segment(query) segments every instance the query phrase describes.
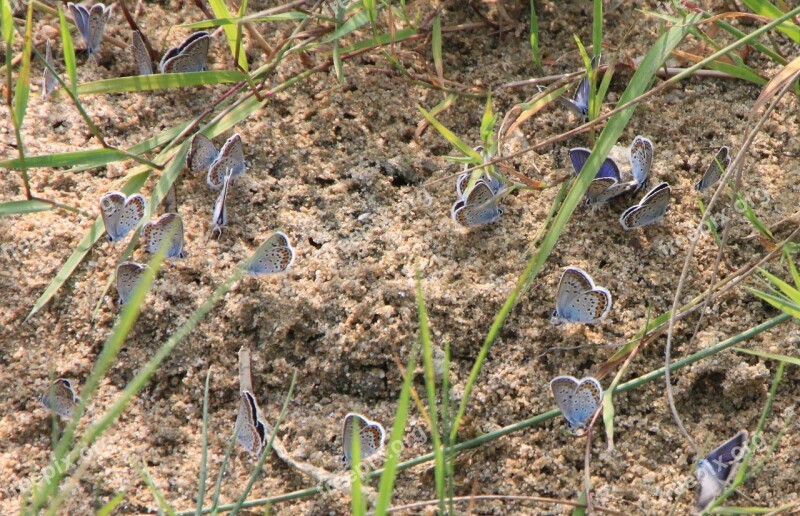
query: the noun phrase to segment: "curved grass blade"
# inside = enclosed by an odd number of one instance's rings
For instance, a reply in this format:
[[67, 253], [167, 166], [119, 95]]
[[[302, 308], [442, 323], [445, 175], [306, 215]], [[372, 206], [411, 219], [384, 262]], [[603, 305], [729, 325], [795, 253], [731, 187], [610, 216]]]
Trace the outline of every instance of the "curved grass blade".
[[[225, 24], [223, 26], [231, 51], [231, 56], [238, 56], [238, 66], [245, 71], [249, 70], [246, 54], [238, 36], [237, 25]], [[223, 0], [208, 0], [215, 17], [218, 18], [228, 19], [234, 17]]]
[[57, 207], [52, 204], [32, 199], [29, 200], [11, 201], [3, 203], [0, 203], [0, 217], [38, 212], [51, 210]]
[[[743, 3], [746, 5], [755, 13], [770, 19], [775, 19], [784, 15], [785, 13], [772, 4], [765, 0], [743, 0]], [[785, 34], [796, 44], [800, 44], [800, 28], [790, 20], [786, 20], [781, 24], [777, 26], [777, 30]]]
[[28, 5], [26, 20], [25, 38], [22, 62], [17, 77], [14, 96], [14, 124], [17, 131], [22, 127], [25, 115], [27, 110], [30, 91], [30, 77], [31, 57], [32, 35], [32, 18], [33, 6], [31, 1]]
[[288, 11], [288, 12], [271, 15], [253, 15], [241, 17], [232, 17], [218, 18], [191, 23], [181, 24], [176, 27], [195, 30], [212, 28], [229, 25], [236, 25], [244, 23], [254, 23], [280, 21], [301, 21], [308, 18], [308, 14], [298, 11]]
[[58, 12], [62, 42], [62, 51], [66, 69], [69, 80], [69, 86], [73, 92], [78, 84], [77, 78], [75, 50], [73, 41], [69, 30], [69, 26], [63, 11], [60, 5], [58, 5]]
[[408, 365], [405, 372], [404, 381], [398, 401], [395, 418], [387, 447], [386, 459], [382, 470], [371, 473], [367, 477], [372, 478], [380, 474], [378, 497], [375, 509], [375, 515], [384, 515], [390, 506], [397, 473], [407, 417], [408, 418], [410, 394], [412, 386], [413, 373], [416, 367], [417, 357], [419, 350], [419, 342], [416, 342], [412, 347]]
[[125, 498], [125, 493], [123, 492], [116, 495], [108, 502], [101, 508], [98, 511], [94, 516], [109, 516], [113, 514], [115, 509]]
[[202, 430], [201, 455], [199, 471], [198, 488], [196, 511], [195, 515], [199, 516], [202, 513], [203, 503], [205, 496], [205, 486], [207, 471], [208, 434], [208, 411], [209, 389], [211, 373], [211, 369], [209, 366], [204, 388]]
[[89, 95], [128, 92], [139, 92], [205, 85], [229, 84], [244, 81], [247, 75], [235, 70], [223, 70], [221, 71], [211, 71], [159, 74], [142, 76], [120, 77], [95, 81], [79, 85], [77, 91], [78, 95]]

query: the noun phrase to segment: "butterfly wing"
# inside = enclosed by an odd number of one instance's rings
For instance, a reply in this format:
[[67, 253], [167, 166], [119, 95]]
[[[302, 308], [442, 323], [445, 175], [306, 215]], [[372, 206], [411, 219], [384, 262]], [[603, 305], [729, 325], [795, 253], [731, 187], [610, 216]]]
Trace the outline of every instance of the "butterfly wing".
[[594, 289], [580, 294], [563, 304], [559, 310], [558, 317], [565, 322], [591, 324], [597, 323], [605, 317], [610, 310], [611, 306], [611, 297], [609, 292], [600, 286]]
[[570, 301], [580, 295], [593, 289], [594, 283], [591, 277], [584, 271], [577, 267], [567, 267], [562, 274], [557, 290], [556, 305], [556, 317], [560, 319], [564, 319], [565, 311]]
[[702, 191], [708, 188], [719, 180], [724, 172], [728, 167], [730, 165], [731, 159], [729, 155], [729, 149], [727, 146], [723, 146], [715, 156], [714, 160], [710, 163], [701, 179], [696, 183], [695, 188], [698, 191]]
[[573, 148], [569, 150], [569, 156], [575, 175], [579, 175], [582, 169], [589, 157], [591, 153], [590, 149], [582, 148]]
[[550, 387], [554, 398], [559, 408], [571, 427], [572, 425], [572, 416], [573, 408], [572, 408], [575, 391], [578, 385], [578, 380], [571, 376], [559, 376], [550, 381]]
[[578, 84], [578, 86], [572, 99], [564, 97], [559, 97], [560, 102], [582, 120], [586, 119], [588, 115], [589, 85], [588, 79], [584, 76]]
[[617, 164], [614, 160], [610, 158], [606, 158], [602, 164], [595, 177], [595, 179], [604, 178], [611, 178], [618, 182], [620, 181], [620, 173], [619, 168]]
[[642, 200], [639, 204], [629, 208], [621, 215], [620, 220], [623, 229], [628, 230], [653, 224], [661, 220], [667, 211], [670, 199], [670, 193], [671, 189], [667, 183], [661, 183], [652, 189]]
[[135, 30], [132, 34], [132, 49], [139, 75], [152, 75], [153, 71], [152, 60], [140, 32]]
[[702, 510], [721, 494], [723, 489], [732, 478], [734, 472], [745, 455], [747, 448], [748, 433], [744, 430], [739, 433], [708, 454], [705, 458], [700, 460], [695, 474], [698, 480], [699, 489], [696, 504], [698, 510]]
[[125, 205], [126, 196], [122, 193], [118, 192], [110, 192], [100, 197], [100, 207], [105, 229], [108, 236], [109, 241], [115, 241], [121, 238], [118, 231], [119, 220]]
[[89, 11], [84, 6], [75, 4], [71, 2], [67, 4], [67, 6], [72, 16], [73, 20], [83, 39], [87, 50], [91, 55], [91, 37], [89, 25]]
[[228, 221], [227, 198], [231, 182], [231, 174], [225, 175], [223, 187], [216, 201], [214, 211], [212, 218], [212, 230], [216, 233], [221, 233], [222, 227], [226, 226]]
[[[45, 100], [57, 87], [59, 83], [56, 77], [47, 66], [44, 67], [42, 95]], [[50, 67], [54, 67], [54, 60], [53, 58], [50, 38], [46, 42], [46, 46], [45, 61]]]
[[378, 422], [368, 422], [370, 423], [360, 429], [360, 454], [362, 459], [366, 459], [380, 450], [383, 445], [385, 437], [385, 430]]
[[[344, 460], [348, 467], [352, 464], [352, 439], [356, 424], [359, 429], [359, 433], [369, 425], [369, 421], [358, 413], [348, 413], [343, 420], [342, 435], [343, 452]], [[363, 456], [363, 447], [360, 454]]]
[[182, 249], [184, 242], [184, 231], [182, 218], [179, 214], [171, 213], [167, 213], [158, 218], [157, 220], [149, 222], [142, 227], [141, 234], [142, 244], [147, 252], [154, 253], [158, 251], [163, 244], [165, 239], [171, 234], [172, 235], [166, 255], [169, 258], [183, 258], [184, 256]]
[[70, 381], [62, 378], [54, 381], [50, 386], [47, 391], [39, 397], [40, 402], [47, 408], [59, 416], [66, 419], [72, 418], [76, 405], [79, 400], [75, 394], [74, 390]]
[[117, 234], [118, 238], [122, 238], [126, 236], [130, 230], [134, 228], [139, 222], [143, 216], [146, 207], [146, 203], [143, 196], [137, 194], [128, 197], [122, 210], [119, 219], [117, 229]]
[[206, 60], [210, 42], [210, 34], [204, 31], [200, 31], [191, 35], [178, 46], [170, 49], [163, 57], [159, 67], [162, 73], [181, 73], [202, 71], [206, 69]]
[[618, 183], [615, 179], [608, 177], [595, 179], [590, 183], [585, 194], [587, 204], [594, 205], [604, 203], [617, 196], [618, 196], [630, 190], [630, 183]]
[[212, 188], [217, 189], [221, 187], [224, 175], [230, 173], [233, 179], [244, 173], [246, 168], [243, 151], [241, 138], [239, 134], [235, 134], [227, 140], [221, 149], [215, 161], [210, 165], [207, 178], [207, 182]]
[[473, 227], [487, 224], [495, 222], [499, 219], [503, 212], [498, 206], [496, 200], [496, 196], [483, 180], [479, 180], [467, 197], [466, 201], [460, 206], [456, 203], [451, 210], [451, 216], [458, 224], [464, 227]]
[[207, 170], [218, 156], [218, 153], [213, 143], [206, 136], [201, 133], [196, 133], [192, 140], [189, 152], [187, 155], [187, 165], [192, 173]]
[[640, 189], [645, 187], [651, 170], [654, 150], [651, 140], [640, 136], [636, 136], [629, 150], [632, 173], [635, 181]]
[[129, 300], [132, 292], [141, 278], [142, 274], [148, 267], [145, 265], [133, 262], [124, 262], [118, 265], [116, 273], [116, 285], [119, 297], [120, 306], [126, 304]]
[[106, 21], [109, 14], [110, 16], [110, 8], [107, 9], [102, 3], [96, 3], [88, 10], [88, 28], [89, 40], [87, 44], [87, 49], [92, 56], [97, 53], [102, 42]]
[[294, 249], [292, 248], [286, 235], [280, 232], [276, 232], [261, 246], [257, 249], [248, 265], [247, 270], [249, 274], [254, 275], [272, 274], [285, 272], [292, 264], [294, 257]]
[[265, 436], [265, 425], [259, 420], [258, 407], [253, 394], [248, 391], [242, 391], [240, 395], [240, 399], [235, 427], [237, 441], [245, 450], [254, 455], [258, 455], [262, 448]]
[[575, 421], [570, 421], [572, 429], [585, 428], [589, 420], [600, 405], [602, 398], [602, 388], [600, 384], [596, 379], [590, 377], [581, 380], [575, 390], [572, 400], [572, 419]]

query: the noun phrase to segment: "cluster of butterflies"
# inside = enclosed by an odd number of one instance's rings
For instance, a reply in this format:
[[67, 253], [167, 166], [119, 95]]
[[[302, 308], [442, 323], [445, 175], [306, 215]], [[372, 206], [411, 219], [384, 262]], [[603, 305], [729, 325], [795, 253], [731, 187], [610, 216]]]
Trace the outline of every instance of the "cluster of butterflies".
[[[628, 150], [632, 179], [623, 181], [619, 165], [611, 158], [606, 158], [585, 193], [586, 205], [596, 206], [607, 202], [620, 195], [645, 189], [648, 183], [653, 162], [654, 148], [652, 141], [642, 136], [636, 136]], [[457, 200], [451, 208], [451, 217], [459, 226], [470, 227], [480, 226], [498, 221], [503, 212], [498, 202], [507, 190], [503, 179], [489, 172], [481, 174], [470, 190], [471, 174], [465, 172], [458, 176], [456, 183]], [[671, 193], [669, 183], [661, 182], [646, 193], [640, 201], [626, 209], [619, 218], [620, 224], [626, 231], [651, 225], [660, 222], [668, 210]], [[731, 161], [728, 147], [721, 147], [694, 188], [699, 191], [705, 190], [718, 181]], [[575, 175], [579, 174], [593, 151], [585, 148], [571, 148], [568, 153]]]
[[[349, 468], [352, 464], [353, 435], [358, 435], [360, 462], [376, 454], [383, 448], [386, 436], [384, 428], [381, 424], [356, 413], [348, 413], [343, 420], [342, 429], [342, 438], [343, 454], [338, 460]], [[261, 411], [253, 394], [247, 390], [241, 391], [234, 431], [237, 441], [248, 453], [258, 456], [268, 441], [271, 429], [264, 420]], [[79, 401], [72, 384], [68, 379], [61, 378], [54, 381], [38, 398], [42, 405], [61, 418], [68, 420], [72, 418]]]
[[[206, 71], [206, 61], [211, 39], [209, 32], [201, 31], [192, 34], [177, 46], [169, 48], [162, 57], [157, 68], [160, 73], [176, 73]], [[106, 23], [111, 14], [111, 7], [98, 2], [89, 8], [69, 2], [67, 6], [71, 16], [84, 42], [87, 54], [96, 62], [103, 37]], [[132, 50], [139, 75], [152, 75], [154, 71], [153, 62], [142, 35], [138, 30], [132, 33]], [[46, 99], [57, 87], [59, 83], [48, 67], [45, 67], [43, 82], [43, 95]], [[55, 66], [49, 38], [46, 43], [45, 59], [51, 67]]]
[[[733, 478], [735, 471], [745, 454], [748, 443], [748, 435], [746, 431], [742, 431], [698, 461], [695, 473], [698, 488], [696, 502], [696, 508], [701, 511], [708, 507], [723, 491]], [[573, 433], [586, 428], [590, 420], [602, 405], [603, 390], [599, 381], [591, 376], [579, 380], [571, 376], [559, 376], [550, 381], [550, 387], [554, 398], [567, 422], [567, 426]]]
[[218, 151], [212, 142], [202, 133], [197, 133], [193, 138], [186, 161], [188, 167], [192, 173], [206, 172], [206, 183], [214, 190], [221, 190], [215, 205], [212, 220], [213, 232], [218, 235], [222, 233], [222, 227], [227, 226], [228, 218], [227, 199], [233, 179], [243, 175], [246, 169], [241, 137], [238, 133], [229, 138]]
[[[238, 133], [228, 139], [219, 152], [208, 138], [198, 133], [194, 138], [187, 159], [187, 164], [192, 172], [207, 170], [207, 182], [211, 188], [221, 189], [212, 217], [212, 233], [220, 234], [228, 220], [226, 200], [233, 179], [246, 171], [241, 137]], [[145, 214], [146, 204], [144, 197], [139, 194], [129, 196], [117, 191], [102, 195], [99, 203], [108, 240], [114, 243], [123, 239], [140, 223]], [[184, 227], [182, 217], [176, 213], [166, 213], [155, 219], [143, 224], [140, 232], [142, 249], [153, 254], [166, 245], [166, 258], [184, 258]], [[281, 232], [275, 232], [256, 252], [248, 264], [247, 272], [253, 275], [284, 273], [292, 265], [295, 254], [287, 236]], [[136, 286], [147, 269], [147, 265], [131, 261], [119, 263], [116, 272], [116, 285], [120, 305], [127, 303]]]
[[[697, 507], [702, 510], [721, 494], [726, 485], [732, 480], [734, 471], [743, 457], [748, 443], [746, 431], [742, 431], [698, 461], [695, 473], [698, 483]], [[591, 376], [580, 380], [570, 376], [558, 376], [549, 383], [554, 398], [572, 432], [583, 430], [602, 404], [603, 390], [599, 381]], [[360, 462], [378, 453], [384, 446], [386, 434], [383, 425], [356, 413], [348, 413], [342, 422], [342, 441], [343, 453], [338, 460], [350, 468], [353, 462], [352, 452], [353, 438], [357, 435], [360, 452]], [[245, 390], [241, 392], [234, 432], [238, 443], [252, 455], [259, 455], [269, 438], [270, 428], [264, 420], [254, 395], [249, 391]], [[71, 419], [79, 400], [70, 381], [62, 378], [54, 381], [47, 390], [38, 398], [42, 405], [63, 419]]]

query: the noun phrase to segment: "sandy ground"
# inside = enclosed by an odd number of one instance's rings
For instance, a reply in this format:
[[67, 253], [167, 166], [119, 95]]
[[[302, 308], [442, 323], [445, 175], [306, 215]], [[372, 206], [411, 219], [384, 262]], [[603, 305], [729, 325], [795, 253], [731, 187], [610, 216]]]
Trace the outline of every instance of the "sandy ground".
[[[511, 195], [500, 223], [465, 234], [448, 217], [455, 196], [452, 180], [430, 183], [458, 170], [441, 158], [453, 151], [433, 129], [415, 140], [419, 104], [431, 109], [443, 95], [381, 71], [389, 67], [377, 53], [345, 64], [346, 86], [337, 88], [334, 74], [314, 75], [235, 128], [244, 138], [248, 172], [232, 191], [232, 223], [219, 240], [206, 242], [215, 193], [185, 171], [177, 191], [185, 224], [188, 258], [165, 268], [148, 296], [147, 305], [91, 404], [80, 428], [99, 417], [158, 347], [270, 232], [281, 227], [297, 246], [294, 267], [285, 276], [242, 280], [177, 349], [92, 452], [92, 460], [63, 512], [86, 513], [125, 490], [120, 513], [152, 512], [157, 504], [133, 467], [145, 464], [157, 486], [176, 509], [192, 509], [197, 488], [203, 381], [211, 368], [209, 482], [210, 491], [235, 419], [238, 392], [236, 350], [251, 345], [254, 389], [267, 419], [276, 419], [294, 369], [299, 381], [280, 437], [293, 456], [334, 472], [341, 449], [340, 420], [349, 411], [361, 412], [390, 427], [401, 382], [393, 354], [406, 361], [417, 332], [414, 281], [415, 263], [421, 267], [435, 343], [452, 343], [455, 390], [460, 393], [490, 323], [525, 266], [527, 247], [547, 214], [556, 189]], [[534, 416], [555, 406], [546, 382], [558, 374], [589, 375], [644, 324], [648, 303], [655, 315], [668, 309], [699, 214], [694, 184], [715, 149], [726, 143], [737, 149], [759, 88], [743, 81], [694, 78], [639, 107], [619, 143], [626, 146], [639, 133], [655, 141], [654, 178], [672, 185], [673, 200], [665, 224], [626, 234], [616, 220], [633, 198], [625, 197], [595, 211], [579, 208], [536, 282], [513, 311], [490, 354], [472, 397], [462, 439]], [[1, 219], [0, 382], [0, 505], [4, 514], [17, 510], [20, 480], [40, 475], [51, 454], [50, 419], [34, 398], [46, 388], [49, 372], [82, 385], [115, 321], [116, 310], [106, 301], [94, 321], [90, 316], [123, 248], [101, 240], [56, 297], [26, 324], [22, 319], [99, 214], [98, 196], [123, 185], [130, 161], [80, 173], [38, 168], [30, 173], [36, 195], [77, 207], [92, 216], [53, 211]], [[672, 421], [661, 381], [616, 398], [616, 450], [610, 454], [596, 437], [591, 473], [596, 503], [627, 513], [688, 513], [693, 497], [676, 494], [690, 477], [693, 455]], [[584, 440], [570, 436], [561, 418], [500, 439], [457, 459], [456, 493], [519, 495], [575, 499], [582, 485]], [[679, 372], [674, 383], [677, 402], [691, 435], [708, 450], [742, 429], [755, 430], [777, 364], [728, 351]], [[771, 224], [797, 211], [800, 174], [797, 98], [786, 98], [759, 136], [746, 163], [746, 194], [764, 220]], [[149, 94], [119, 94], [83, 98], [88, 111], [113, 144], [128, 146], [195, 115], [227, 89], [211, 87]], [[532, 77], [527, 27], [501, 36], [488, 29], [445, 35], [445, 77], [463, 84], [493, 86]], [[784, 428], [800, 394], [798, 368], [788, 367], [766, 427], [767, 440], [787, 430], [776, 451], [733, 503], [761, 505], [796, 502], [800, 439], [796, 421]], [[595, 326], [552, 326], [548, 321], [562, 267], [581, 266], [612, 293], [615, 305], [605, 323]], [[73, 106], [33, 96], [23, 132], [30, 156], [97, 147]], [[537, 2], [547, 74], [569, 72], [581, 66], [571, 35], [590, 41], [590, 2]], [[740, 289], [711, 307], [696, 341], [685, 346], [696, 319], [677, 326], [675, 354], [681, 357], [776, 316], [778, 312]], [[622, 3], [607, 12], [605, 42], [635, 60], [657, 37], [657, 23], [634, 10], [644, 2]], [[588, 144], [582, 137], [513, 160], [514, 167], [536, 179], [554, 180], [567, 174], [566, 148]], [[147, 4], [139, 21], [158, 43], [171, 25], [202, 18], [191, 2]], [[272, 456], [250, 498], [281, 494], [315, 484]], [[483, 101], [463, 99], [439, 119], [469, 143], [476, 145]], [[105, 44], [99, 67], [87, 62], [78, 69], [82, 82], [135, 73], [129, 53]], [[554, 106], [526, 124], [515, 146], [537, 141], [573, 127], [575, 118]], [[428, 464], [399, 474], [395, 498], [397, 504], [433, 499], [433, 473]], [[345, 513], [350, 498], [337, 493], [275, 505], [279, 513]], [[787, 323], [744, 344], [748, 347], [797, 355], [800, 330]], [[701, 240], [685, 292], [687, 300], [706, 286], [717, 247], [707, 234]], [[737, 214], [728, 255], [736, 267], [765, 252]], [[235, 501], [255, 463], [238, 448], [222, 487], [222, 502]], [[477, 502], [475, 513], [556, 513], [565, 507]], [[662, 366], [664, 337], [636, 357], [626, 380]], [[529, 89], [497, 91], [494, 109], [501, 114], [534, 93]], [[23, 198], [19, 175], [0, 174], [0, 202]], [[452, 2], [445, 3], [445, 26], [480, 21], [474, 13]], [[211, 69], [223, 69], [230, 63], [223, 36], [212, 43]], [[36, 44], [55, 35], [56, 20], [44, 17], [36, 26]], [[612, 82], [609, 102], [620, 96], [630, 75], [621, 71]], [[16, 155], [8, 115], [2, 125], [6, 156]], [[109, 22], [109, 34], [128, 40], [120, 12]], [[304, 68], [293, 58], [278, 70], [286, 79]], [[507, 5], [512, 18], [526, 20], [528, 3]], [[410, 442], [406, 458], [429, 452], [429, 445]], [[289, 33], [285, 24], [268, 31], [275, 42]], [[432, 64], [429, 45], [409, 46]], [[414, 407], [408, 429], [426, 424]], [[166, 42], [174, 45], [186, 34], [176, 28]], [[481, 4], [480, 11], [496, 19], [496, 8]], [[408, 52], [403, 62], [425, 73]], [[143, 187], [147, 197], [155, 184], [155, 175]], [[756, 59], [750, 62], [758, 70], [770, 64]], [[798, 51], [780, 39], [789, 56]], [[770, 268], [786, 278], [784, 265]]]

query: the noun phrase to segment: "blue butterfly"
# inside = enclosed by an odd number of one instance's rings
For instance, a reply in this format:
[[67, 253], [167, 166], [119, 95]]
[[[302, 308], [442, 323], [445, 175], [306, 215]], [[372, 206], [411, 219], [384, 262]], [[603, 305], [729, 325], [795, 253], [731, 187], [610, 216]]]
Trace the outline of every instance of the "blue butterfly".
[[[619, 168], [615, 161], [610, 158], [606, 158], [594, 179], [590, 184], [585, 194], [589, 205], [604, 203], [617, 196], [629, 191], [633, 186], [631, 183], [621, 182]], [[583, 167], [591, 154], [591, 150], [584, 148], [574, 148], [569, 150], [569, 156], [576, 175], [580, 174]]]

